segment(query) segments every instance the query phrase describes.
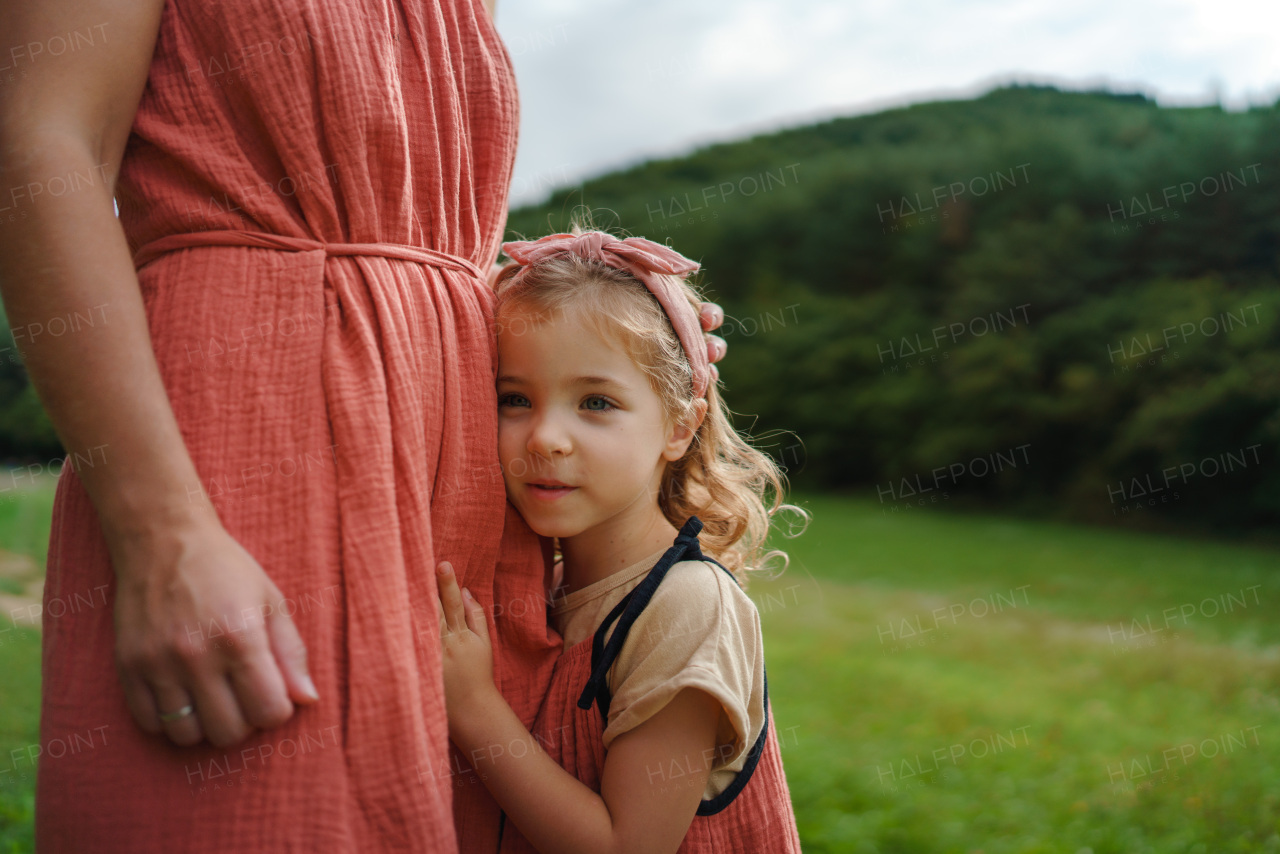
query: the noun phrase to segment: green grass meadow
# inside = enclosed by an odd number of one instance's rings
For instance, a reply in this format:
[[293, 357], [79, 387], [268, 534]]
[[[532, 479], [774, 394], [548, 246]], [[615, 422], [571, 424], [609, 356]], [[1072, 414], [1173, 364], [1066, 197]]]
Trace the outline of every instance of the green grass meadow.
[[795, 541], [781, 541], [793, 560], [782, 577], [749, 588], [762, 613], [774, 711], [805, 852], [980, 852], [984, 854], [1280, 851], [1280, 553], [1266, 549], [995, 517], [918, 512], [888, 516], [871, 500], [816, 496], [800, 501], [814, 516], [809, 530]]
[[[986, 516], [918, 512], [886, 516], [872, 499], [826, 496], [801, 499], [814, 516], [807, 533], [783, 543], [792, 565], [777, 579], [753, 579], [749, 589], [762, 613], [774, 713], [805, 851], [850, 854], [929, 852], [1138, 854], [1144, 852], [1280, 851], [1280, 552], [1263, 548]], [[30, 850], [33, 785], [9, 753], [38, 741], [39, 637], [17, 628], [0, 635], [0, 668], [6, 676], [0, 714], [0, 851]], [[0, 503], [0, 545], [44, 559], [52, 490], [34, 489]]]

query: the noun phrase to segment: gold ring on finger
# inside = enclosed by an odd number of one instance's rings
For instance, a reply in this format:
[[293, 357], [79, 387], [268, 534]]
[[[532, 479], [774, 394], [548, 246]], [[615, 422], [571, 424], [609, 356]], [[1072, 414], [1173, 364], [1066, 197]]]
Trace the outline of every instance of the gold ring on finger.
[[189, 704], [184, 706], [176, 711], [168, 713], [162, 713], [158, 716], [160, 720], [167, 723], [179, 720], [194, 713], [194, 707]]

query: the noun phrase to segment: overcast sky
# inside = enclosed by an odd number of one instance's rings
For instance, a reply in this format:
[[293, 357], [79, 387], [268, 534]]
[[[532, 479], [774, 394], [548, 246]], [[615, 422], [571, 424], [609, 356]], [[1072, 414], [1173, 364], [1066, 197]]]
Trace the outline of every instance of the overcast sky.
[[498, 0], [497, 23], [515, 63], [521, 98], [520, 142], [512, 193], [512, 205], [542, 200], [552, 189], [646, 159], [685, 152], [707, 142], [920, 101], [972, 96], [1008, 80], [1053, 82], [1065, 88], [1088, 88], [1103, 82], [1115, 90], [1146, 92], [1167, 105], [1221, 101], [1229, 109], [1274, 101], [1280, 94], [1280, 3], [1269, 0], [752, 0]]

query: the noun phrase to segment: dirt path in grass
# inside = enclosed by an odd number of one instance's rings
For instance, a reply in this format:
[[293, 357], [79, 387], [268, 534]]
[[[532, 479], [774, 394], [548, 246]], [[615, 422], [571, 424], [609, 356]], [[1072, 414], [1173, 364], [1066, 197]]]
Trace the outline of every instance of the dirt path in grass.
[[29, 556], [0, 551], [0, 627], [9, 628], [16, 626], [40, 628], [40, 622], [31, 606], [39, 606], [42, 601], [44, 580], [36, 561]]
[[[43, 601], [44, 571], [31, 556], [0, 549], [0, 629], [19, 627], [40, 628], [39, 611], [30, 606], [39, 606]], [[36, 470], [20, 467], [11, 469], [0, 467], [0, 501], [20, 500], [16, 494], [42, 489], [52, 490], [56, 486], [57, 476], [51, 473], [52, 461]]]
[[[1097, 605], [1095, 614], [1063, 614], [1042, 606], [1045, 596], [1033, 599], [1017, 589], [979, 595], [931, 591], [799, 576], [794, 578], [758, 583], [751, 592], [765, 623], [774, 623], [783, 631], [826, 625], [838, 634], [842, 643], [884, 655], [923, 653], [996, 639], [1007, 644], [1075, 645], [1080, 648], [1106, 652], [1116, 660], [1186, 656], [1243, 658], [1273, 668], [1280, 660], [1280, 644], [1265, 624], [1268, 611], [1250, 598], [1242, 608], [1236, 602], [1230, 612], [1208, 611], [1209, 606], [1220, 605], [1226, 594], [1210, 599], [1152, 592], [1148, 603], [1130, 600], [1122, 603]], [[1176, 603], [1185, 601], [1198, 610], [1191, 616]], [[1268, 602], [1266, 591], [1259, 596], [1260, 603]], [[1149, 655], [1159, 649], [1166, 655]]]

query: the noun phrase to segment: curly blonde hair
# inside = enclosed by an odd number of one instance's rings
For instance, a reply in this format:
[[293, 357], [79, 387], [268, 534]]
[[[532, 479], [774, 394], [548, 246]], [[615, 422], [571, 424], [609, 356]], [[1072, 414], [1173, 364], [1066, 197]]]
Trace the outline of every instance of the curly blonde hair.
[[[692, 369], [674, 329], [658, 301], [641, 281], [625, 270], [565, 252], [526, 267], [510, 261], [494, 278], [499, 335], [513, 313], [526, 317], [571, 317], [587, 324], [605, 337], [618, 340], [648, 378], [670, 424], [691, 423], [696, 417]], [[767, 550], [766, 542], [774, 516], [785, 509], [807, 520], [807, 512], [784, 502], [785, 477], [773, 458], [752, 446], [734, 428], [716, 383], [709, 384], [706, 396], [708, 409], [685, 454], [665, 468], [657, 501], [666, 519], [677, 528], [695, 514], [705, 525], [700, 535], [703, 546], [738, 576], [745, 570], [785, 568], [788, 556], [781, 550]], [[686, 278], [673, 276], [697, 314], [702, 301], [699, 292]], [[584, 230], [575, 223], [571, 233], [579, 235]]]

